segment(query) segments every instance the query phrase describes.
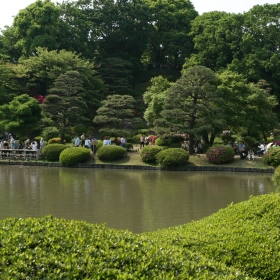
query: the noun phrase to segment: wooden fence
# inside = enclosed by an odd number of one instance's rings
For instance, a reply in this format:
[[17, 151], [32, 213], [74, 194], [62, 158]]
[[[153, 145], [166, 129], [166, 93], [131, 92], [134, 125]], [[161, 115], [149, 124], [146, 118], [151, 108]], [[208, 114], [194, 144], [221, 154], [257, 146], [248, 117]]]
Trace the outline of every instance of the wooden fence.
[[0, 159], [13, 159], [32, 160], [38, 160], [40, 156], [40, 152], [39, 150], [35, 151], [36, 150], [22, 149], [0, 149]]

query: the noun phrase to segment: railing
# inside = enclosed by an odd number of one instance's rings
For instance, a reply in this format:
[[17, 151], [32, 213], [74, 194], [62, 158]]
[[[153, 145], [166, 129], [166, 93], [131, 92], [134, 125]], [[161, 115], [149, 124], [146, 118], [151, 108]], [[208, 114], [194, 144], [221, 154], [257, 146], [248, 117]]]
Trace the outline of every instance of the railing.
[[36, 150], [22, 149], [0, 149], [0, 159], [13, 159], [32, 160], [38, 160], [40, 156], [40, 152], [39, 150], [35, 151]]

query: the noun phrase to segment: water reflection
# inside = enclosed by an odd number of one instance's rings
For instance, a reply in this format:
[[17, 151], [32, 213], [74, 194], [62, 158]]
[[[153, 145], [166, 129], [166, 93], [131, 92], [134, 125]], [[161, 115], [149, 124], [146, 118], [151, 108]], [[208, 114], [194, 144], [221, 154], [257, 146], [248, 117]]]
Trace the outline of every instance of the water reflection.
[[169, 172], [122, 170], [106, 170], [55, 168], [41, 167], [4, 166], [0, 166], [0, 210], [0, 218], [13, 217], [38, 217], [48, 215], [63, 218], [85, 220], [92, 223], [105, 223], [110, 227], [121, 229], [128, 229], [134, 232], [150, 231], [181, 224], [200, 219], [209, 215], [230, 204], [246, 200], [249, 196], [273, 192], [275, 188], [270, 180], [272, 175], [239, 173], [209, 172]]

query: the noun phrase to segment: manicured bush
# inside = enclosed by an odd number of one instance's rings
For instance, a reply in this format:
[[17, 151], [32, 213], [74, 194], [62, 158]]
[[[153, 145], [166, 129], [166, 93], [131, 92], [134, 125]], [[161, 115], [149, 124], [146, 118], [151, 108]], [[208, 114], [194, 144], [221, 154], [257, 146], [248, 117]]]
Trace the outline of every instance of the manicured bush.
[[157, 153], [163, 150], [163, 147], [162, 147], [155, 145], [149, 145], [142, 148], [140, 152], [140, 156], [143, 162], [150, 162], [148, 163], [156, 162], [156, 157]]
[[58, 128], [54, 127], [46, 127], [42, 132], [42, 137], [47, 141], [52, 138], [60, 137], [59, 136], [59, 132]]
[[264, 162], [265, 163], [274, 167], [276, 167], [280, 165], [280, 147], [278, 146], [274, 147], [271, 147], [264, 156], [263, 158]]
[[102, 140], [98, 140], [97, 145], [96, 146], [97, 150], [101, 147], [103, 146], [103, 141]]
[[62, 151], [67, 148], [67, 146], [63, 144], [50, 144], [52, 145], [47, 145], [43, 148], [42, 153], [43, 157], [48, 161], [57, 161], [59, 160], [59, 156]]
[[133, 150], [133, 144], [131, 143], [127, 143], [126, 145], [126, 149], [129, 151]]
[[[52, 138], [48, 140], [48, 144], [61, 144], [61, 138]], [[64, 144], [66, 144], [66, 142], [64, 139]]]
[[155, 141], [155, 145], [162, 146], [167, 146], [171, 143], [170, 142], [167, 138], [157, 138]]
[[234, 279], [248, 279], [245, 274], [234, 268], [229, 268], [225, 265], [185, 249], [166, 244], [164, 240], [152, 239], [146, 236], [133, 234], [128, 231], [120, 231], [107, 228], [103, 225], [86, 224], [86, 222], [45, 217], [46, 218], [36, 218], [20, 219], [12, 218], [0, 221], [1, 244], [0, 248], [1, 270], [1, 279], [141, 279], [145, 280], [154, 279], [204, 279], [211, 280]]
[[99, 159], [102, 160], [109, 160], [109, 161], [113, 160], [117, 160], [123, 158], [126, 154], [126, 149], [120, 146], [112, 145], [105, 145], [107, 146], [103, 146], [98, 149], [96, 154]]
[[189, 159], [189, 153], [186, 151], [180, 148], [170, 148], [163, 150], [156, 154], [156, 160], [161, 166], [166, 167], [174, 167], [181, 166], [187, 164], [187, 163]]
[[[188, 224], [155, 232], [150, 234], [150, 238], [165, 239], [167, 243], [171, 244], [185, 251], [190, 250], [213, 260], [218, 260], [227, 266], [238, 269], [243, 273], [248, 275], [249, 279], [280, 279], [280, 260], [279, 256], [280, 248], [279, 236], [280, 226], [279, 220], [280, 214], [280, 193], [273, 193], [266, 195], [259, 195], [251, 198], [247, 201], [236, 204], [231, 204], [226, 208], [219, 211], [215, 214], [196, 222], [188, 223]], [[241, 277], [239, 279], [248, 279]], [[200, 280], [205, 278], [196, 278]], [[224, 279], [232, 279], [226, 277]]]
[[71, 147], [73, 148], [69, 148], [65, 149], [60, 153], [59, 160], [63, 165], [67, 165], [67, 166], [76, 164], [87, 161], [89, 159], [90, 155], [90, 150], [86, 148], [82, 147]]
[[235, 154], [233, 148], [229, 146], [221, 145], [217, 145], [211, 147], [207, 150], [206, 155], [207, 160], [211, 163], [218, 164], [229, 163], [233, 161], [234, 160], [234, 156]]

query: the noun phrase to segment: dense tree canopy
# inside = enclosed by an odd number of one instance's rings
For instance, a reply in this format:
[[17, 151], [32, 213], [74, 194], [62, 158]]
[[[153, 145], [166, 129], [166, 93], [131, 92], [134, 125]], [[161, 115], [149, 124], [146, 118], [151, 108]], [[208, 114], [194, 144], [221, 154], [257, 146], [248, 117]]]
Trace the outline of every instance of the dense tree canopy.
[[22, 94], [24, 95], [17, 96], [10, 102], [1, 106], [0, 107], [0, 129], [3, 131], [7, 131], [11, 133], [20, 134], [35, 137], [34, 132], [36, 132], [36, 126], [40, 121], [42, 117], [41, 113], [41, 109], [36, 99], [30, 97], [26, 94]]
[[66, 130], [67, 127], [75, 125], [81, 123], [85, 120], [85, 116], [87, 107], [83, 99], [85, 96], [83, 85], [79, 72], [75, 71], [68, 71], [60, 75], [55, 81], [53, 87], [49, 91], [50, 94], [48, 94], [42, 105], [44, 115], [48, 117], [53, 120], [60, 130], [61, 134], [61, 142], [63, 143]]

